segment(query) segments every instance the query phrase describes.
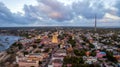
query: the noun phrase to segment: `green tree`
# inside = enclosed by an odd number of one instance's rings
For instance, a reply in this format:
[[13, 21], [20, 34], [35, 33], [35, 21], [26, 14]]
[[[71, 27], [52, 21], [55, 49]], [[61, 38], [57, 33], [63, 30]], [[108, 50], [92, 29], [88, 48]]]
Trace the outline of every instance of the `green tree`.
[[33, 48], [37, 48], [37, 45], [32, 45]]
[[109, 61], [116, 63], [118, 62], [116, 58], [114, 56], [113, 58], [113, 53], [108, 51], [106, 52], [107, 56], [105, 57], [107, 57]]
[[73, 47], [77, 46], [76, 45], [76, 41], [72, 39], [71, 35], [68, 41], [68, 44], [69, 42], [72, 46]]
[[93, 50], [90, 54], [90, 55], [95, 57], [96, 56], [96, 52], [94, 51]]
[[89, 46], [91, 48], [95, 48], [95, 46], [94, 45], [90, 43]]
[[75, 49], [74, 52], [76, 56], [85, 56], [85, 52], [87, 52], [83, 49], [84, 50], [79, 50]]

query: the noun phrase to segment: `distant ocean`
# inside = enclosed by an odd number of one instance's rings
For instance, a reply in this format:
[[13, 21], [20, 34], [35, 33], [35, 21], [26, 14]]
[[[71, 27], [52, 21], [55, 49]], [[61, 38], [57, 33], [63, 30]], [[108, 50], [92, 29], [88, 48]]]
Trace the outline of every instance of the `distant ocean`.
[[0, 35], [0, 51], [3, 51], [7, 49], [14, 43], [19, 39], [20, 39], [20, 37], [14, 36], [4, 36]]

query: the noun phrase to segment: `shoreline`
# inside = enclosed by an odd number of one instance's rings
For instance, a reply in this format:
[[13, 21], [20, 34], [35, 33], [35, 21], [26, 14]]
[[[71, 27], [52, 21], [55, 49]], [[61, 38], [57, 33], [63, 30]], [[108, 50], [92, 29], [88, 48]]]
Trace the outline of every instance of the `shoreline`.
[[0, 35], [1, 38], [0, 39], [1, 39], [0, 44], [1, 42], [0, 50], [1, 48], [0, 52], [5, 51], [8, 49], [16, 42], [20, 39], [22, 38], [18, 36], [11, 36], [7, 35], [3, 36]]

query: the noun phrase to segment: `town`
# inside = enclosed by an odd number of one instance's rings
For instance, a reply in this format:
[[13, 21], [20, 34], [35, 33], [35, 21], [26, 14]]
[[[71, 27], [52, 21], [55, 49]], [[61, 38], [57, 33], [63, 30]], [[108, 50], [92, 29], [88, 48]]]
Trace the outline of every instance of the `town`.
[[0, 35], [4, 36], [5, 35], [19, 36], [20, 38], [7, 49], [3, 51], [0, 52], [0, 67], [120, 67], [120, 29], [97, 29], [97, 31], [95, 31], [91, 28], [87, 28], [83, 29], [84, 28], [68, 27], [58, 27], [54, 28], [48, 28], [36, 29], [38, 28], [27, 29], [23, 28], [19, 29], [15, 28], [14, 30], [8, 29], [0, 29]]

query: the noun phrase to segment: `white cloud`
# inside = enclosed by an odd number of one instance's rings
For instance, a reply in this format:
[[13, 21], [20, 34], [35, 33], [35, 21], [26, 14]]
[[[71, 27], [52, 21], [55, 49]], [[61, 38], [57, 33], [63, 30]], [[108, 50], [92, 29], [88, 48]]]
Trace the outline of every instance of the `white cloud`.
[[111, 13], [106, 13], [104, 17], [105, 18], [111, 19], [114, 20], [120, 20], [120, 17], [119, 17], [115, 15], [109, 14]]
[[20, 12], [24, 14], [23, 8], [25, 4], [28, 5], [37, 5], [38, 4], [36, 0], [0, 0], [0, 2], [3, 2], [11, 11], [11, 12], [15, 13]]
[[120, 24], [120, 17], [119, 17], [115, 15], [109, 14], [111, 13], [106, 13], [104, 17], [103, 18], [98, 20], [99, 23], [104, 26], [104, 25], [109, 26], [113, 26], [111, 25], [115, 26], [119, 26]]
[[63, 5], [71, 5], [75, 2], [82, 1], [84, 0], [57, 0], [60, 2], [65, 4]]

